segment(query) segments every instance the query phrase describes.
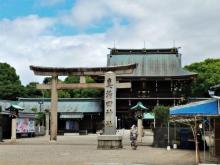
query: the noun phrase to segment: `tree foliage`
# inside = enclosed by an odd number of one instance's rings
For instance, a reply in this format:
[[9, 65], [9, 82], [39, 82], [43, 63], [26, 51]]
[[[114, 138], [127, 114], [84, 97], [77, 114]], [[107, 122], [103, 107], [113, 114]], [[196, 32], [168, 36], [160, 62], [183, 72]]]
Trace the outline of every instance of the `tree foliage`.
[[37, 108], [35, 107], [34, 106], [31, 110], [35, 113], [35, 119], [36, 123], [34, 124], [38, 125], [42, 123], [45, 119], [45, 113], [43, 112], [37, 112]]
[[[93, 89], [87, 88], [89, 89], [79, 89], [67, 90], [70, 95], [71, 98], [82, 98], [97, 97], [101, 97], [103, 94], [103, 90], [97, 89]], [[69, 76], [63, 81], [66, 83], [79, 83], [80, 81], [80, 77], [78, 76]], [[94, 83], [95, 81], [90, 76], [86, 76], [86, 83]]]
[[38, 89], [36, 89], [36, 85], [39, 83], [35, 82], [30, 82], [27, 86], [26, 84], [25, 91], [25, 96], [23, 97], [32, 97], [33, 98], [38, 97], [42, 97], [42, 91]]
[[165, 106], [155, 106], [153, 110], [153, 111], [155, 115], [156, 125], [161, 127], [163, 126], [167, 126], [167, 123], [169, 119], [169, 107]]
[[25, 91], [24, 87], [21, 84], [19, 77], [16, 73], [15, 69], [8, 64], [6, 63], [0, 63], [0, 99], [3, 99], [16, 100], [16, 98], [22, 96]]
[[[64, 90], [58, 90], [58, 97], [61, 98], [70, 98], [70, 93], [69, 95], [68, 91]], [[51, 91], [49, 90], [46, 90], [42, 91], [43, 98], [44, 97], [51, 97]], [[52, 78], [50, 77], [45, 77], [43, 81], [43, 84], [51, 84]], [[58, 79], [58, 82], [61, 83], [62, 83], [62, 80]]]
[[69, 76], [65, 78], [64, 82], [67, 83], [79, 83], [80, 81], [80, 77], [78, 76]]
[[44, 120], [45, 118], [45, 113], [41, 112], [37, 112], [35, 115], [36, 126], [37, 125], [41, 124]]
[[208, 97], [208, 91], [211, 86], [215, 85], [220, 83], [220, 59], [208, 59], [202, 62], [196, 63], [190, 64], [192, 65], [185, 66], [185, 69], [198, 73], [198, 77], [197, 77], [196, 81], [193, 82], [192, 87], [192, 96], [197, 97]]

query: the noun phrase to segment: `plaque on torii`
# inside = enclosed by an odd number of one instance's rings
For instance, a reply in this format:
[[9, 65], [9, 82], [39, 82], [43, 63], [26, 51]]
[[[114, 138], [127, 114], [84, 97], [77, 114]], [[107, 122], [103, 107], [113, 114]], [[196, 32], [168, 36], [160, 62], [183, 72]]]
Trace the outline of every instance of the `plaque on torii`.
[[[52, 80], [51, 84], [37, 84], [37, 89], [51, 89], [51, 107], [50, 111], [51, 115], [50, 124], [50, 141], [57, 141], [57, 109], [58, 95], [57, 90], [62, 89], [66, 89], [89, 88], [105, 88], [105, 125], [104, 134], [109, 135], [116, 135], [116, 119], [115, 121], [116, 115], [116, 88], [131, 88], [131, 83], [116, 83], [116, 74], [131, 74], [136, 67], [136, 64], [131, 64], [129, 65], [124, 65], [108, 67], [84, 68], [58, 68], [50, 67], [30, 66], [30, 68], [34, 73], [36, 75], [47, 76], [51, 76]], [[68, 84], [58, 83], [58, 76], [69, 76], [71, 75], [80, 76], [80, 83], [76, 84]], [[85, 76], [99, 76], [101, 75], [105, 75], [105, 83], [86, 83]]]

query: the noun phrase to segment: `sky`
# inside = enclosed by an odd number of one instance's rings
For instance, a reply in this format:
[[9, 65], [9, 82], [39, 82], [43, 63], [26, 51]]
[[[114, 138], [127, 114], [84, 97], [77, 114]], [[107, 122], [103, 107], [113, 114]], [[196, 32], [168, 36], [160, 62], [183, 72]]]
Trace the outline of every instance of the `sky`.
[[21, 80], [23, 85], [27, 84], [34, 81], [42, 82], [42, 77], [35, 76], [29, 68], [30, 65], [57, 67], [91, 67], [106, 66], [108, 53], [110, 48], [114, 47], [114, 42], [116, 48], [145, 48], [161, 48], [182, 47], [179, 49], [182, 56], [182, 64], [183, 66], [209, 58], [220, 58], [220, 1], [218, 0], [149, 0], [18, 0], [0, 0], [0, 62], [5, 62], [14, 67]]

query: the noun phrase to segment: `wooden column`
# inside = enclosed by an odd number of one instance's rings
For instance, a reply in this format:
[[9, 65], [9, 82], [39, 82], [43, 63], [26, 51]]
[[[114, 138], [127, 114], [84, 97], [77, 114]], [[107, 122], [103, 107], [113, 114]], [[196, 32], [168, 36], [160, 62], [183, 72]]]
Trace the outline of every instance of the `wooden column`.
[[50, 141], [56, 141], [57, 139], [57, 104], [58, 100], [57, 83], [58, 77], [56, 76], [52, 76], [51, 94], [51, 108], [50, 110], [51, 114], [50, 125]]

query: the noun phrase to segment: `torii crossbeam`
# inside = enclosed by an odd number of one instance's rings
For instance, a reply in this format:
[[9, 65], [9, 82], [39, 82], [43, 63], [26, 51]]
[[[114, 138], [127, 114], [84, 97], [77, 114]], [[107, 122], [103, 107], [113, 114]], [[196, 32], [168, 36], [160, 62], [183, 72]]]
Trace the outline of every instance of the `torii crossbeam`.
[[[38, 89], [51, 89], [51, 107], [50, 111], [51, 115], [50, 124], [50, 140], [52, 141], [56, 141], [57, 139], [57, 107], [58, 95], [57, 90], [60, 89], [66, 89], [87, 88], [105, 88], [105, 87], [104, 83], [88, 83], [88, 85], [85, 81], [85, 76], [96, 76], [105, 75], [105, 73], [111, 71], [115, 73], [116, 74], [128, 74], [132, 73], [134, 69], [135, 69], [137, 64], [132, 64], [128, 65], [124, 65], [108, 67], [83, 68], [62, 68], [48, 67], [34, 66], [30, 66], [30, 68], [34, 73], [35, 75], [46, 76], [50, 76], [52, 77], [52, 81], [50, 85], [40, 84], [36, 85]], [[69, 76], [72, 75], [76, 75], [80, 76], [80, 83], [78, 84], [66, 84], [58, 83], [58, 76]], [[116, 83], [116, 88], [130, 88], [132, 84], [128, 83]]]

